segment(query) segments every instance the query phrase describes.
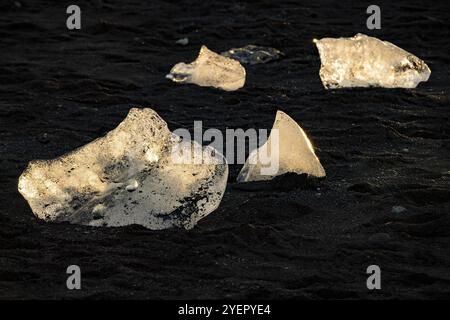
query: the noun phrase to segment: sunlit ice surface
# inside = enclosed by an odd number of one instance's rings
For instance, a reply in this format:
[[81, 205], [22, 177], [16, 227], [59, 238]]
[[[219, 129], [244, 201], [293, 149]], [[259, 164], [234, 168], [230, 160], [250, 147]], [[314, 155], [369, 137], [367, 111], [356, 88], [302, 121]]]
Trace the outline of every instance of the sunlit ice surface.
[[311, 176], [320, 178], [325, 177], [326, 173], [314, 151], [314, 149], [309, 139], [301, 127], [292, 118], [282, 111], [278, 111], [270, 135], [265, 144], [251, 152], [246, 162], [240, 172], [237, 179], [238, 182], [243, 182], [265, 180], [269, 180], [276, 176], [291, 172], [299, 174], [307, 174]]
[[175, 226], [190, 229], [201, 219], [216, 209], [221, 201], [226, 185], [228, 174], [228, 164], [218, 152], [202, 152], [202, 147], [195, 142], [183, 143], [178, 149], [189, 149], [211, 158], [206, 164], [176, 163], [171, 150], [181, 142], [169, 130], [166, 123], [156, 112], [148, 108], [142, 109], [132, 108], [128, 115], [116, 128], [100, 138], [78, 149], [53, 160], [42, 160], [32, 161], [19, 179], [18, 189], [25, 198], [36, 216], [47, 221], [67, 221], [73, 223], [95, 226], [119, 226], [138, 224], [151, 229], [163, 229]]
[[213, 87], [228, 91], [238, 90], [244, 86], [246, 77], [246, 72], [244, 67], [236, 60], [222, 56], [210, 50], [206, 46], [202, 46], [198, 56], [194, 62], [187, 64], [182, 62], [175, 65], [167, 76], [165, 77], [177, 83], [188, 83], [195, 84], [200, 86]]
[[350, 38], [324, 38], [319, 40], [315, 39], [313, 41], [317, 47], [321, 58], [320, 78], [325, 88], [330, 89], [353, 87], [368, 87], [372, 86], [390, 88], [415, 88], [421, 82], [428, 80], [431, 72], [426, 63], [412, 54], [400, 48], [389, 42], [380, 40], [376, 38], [367, 36], [363, 34], [358, 34]]

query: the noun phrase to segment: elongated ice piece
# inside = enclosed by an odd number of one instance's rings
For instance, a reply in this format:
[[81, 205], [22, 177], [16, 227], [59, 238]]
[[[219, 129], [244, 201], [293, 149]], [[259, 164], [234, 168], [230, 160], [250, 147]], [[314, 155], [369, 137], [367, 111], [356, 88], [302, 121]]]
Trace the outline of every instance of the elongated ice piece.
[[243, 182], [265, 180], [269, 180], [276, 176], [291, 172], [299, 174], [305, 173], [311, 176], [320, 178], [325, 176], [325, 171], [315, 153], [312, 145], [302, 128], [290, 117], [282, 111], [277, 111], [276, 118], [269, 137], [264, 145], [250, 153], [249, 157], [240, 172], [237, 179], [238, 182]]
[[431, 72], [425, 62], [408, 52], [387, 41], [382, 41], [376, 38], [367, 36], [363, 34], [358, 34], [351, 38], [324, 38], [320, 40], [314, 40], [319, 52], [321, 61], [320, 76], [322, 82], [325, 88], [329, 89], [351, 87], [363, 87], [376, 86], [390, 88], [415, 88], [420, 82], [428, 80]]
[[255, 45], [247, 45], [241, 48], [233, 48], [227, 51], [221, 53], [221, 55], [230, 58], [237, 60], [243, 64], [249, 64], [253, 65], [255, 64], [266, 63], [273, 60], [277, 60], [284, 56], [284, 53], [274, 48], [257, 46]]
[[[148, 108], [142, 109], [132, 108], [123, 122], [104, 136], [74, 151], [53, 160], [44, 160], [32, 161], [19, 179], [19, 190], [28, 202], [36, 217], [49, 221], [67, 221], [74, 223], [96, 226], [121, 226], [133, 224], [139, 224], [151, 229], [163, 229], [175, 226], [190, 229], [201, 219], [217, 208], [225, 191], [228, 173], [228, 167], [224, 158], [216, 152], [214, 157], [210, 151], [203, 154], [202, 149], [196, 142], [181, 143], [179, 138], [170, 132], [165, 121], [160, 118], [156, 112]], [[172, 152], [177, 145], [181, 149], [191, 149], [207, 158], [209, 164], [179, 164]]]
[[175, 65], [167, 76], [165, 77], [179, 83], [189, 83], [196, 84], [200, 86], [208, 86], [222, 89], [226, 91], [233, 91], [243, 87], [245, 83], [246, 73], [245, 68], [236, 60], [224, 57], [209, 50], [206, 46], [202, 46], [199, 54], [197, 58], [194, 62], [187, 64], [182, 62]]

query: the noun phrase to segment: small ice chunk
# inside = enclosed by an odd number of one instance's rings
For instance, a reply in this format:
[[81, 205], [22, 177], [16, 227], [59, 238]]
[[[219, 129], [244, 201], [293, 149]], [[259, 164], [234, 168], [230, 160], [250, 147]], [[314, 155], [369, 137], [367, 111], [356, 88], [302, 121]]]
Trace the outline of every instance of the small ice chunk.
[[[249, 157], [240, 172], [237, 179], [238, 182], [243, 182], [265, 180], [269, 180], [276, 176], [291, 172], [299, 174], [307, 174], [314, 177], [321, 178], [326, 176], [325, 171], [315, 153], [312, 144], [300, 126], [290, 117], [282, 111], [277, 111], [276, 118], [269, 137], [264, 145], [250, 153]], [[264, 168], [267, 169], [275, 164], [279, 164], [276, 172], [269, 174], [264, 173]], [[277, 134], [277, 139], [272, 135]]]
[[167, 76], [165, 77], [179, 83], [192, 83], [201, 86], [208, 86], [222, 89], [228, 91], [233, 91], [243, 87], [245, 83], [246, 72], [243, 66], [237, 61], [217, 54], [209, 50], [206, 46], [202, 46], [199, 54], [197, 58], [194, 62], [187, 64], [182, 62], [175, 65]]
[[253, 45], [247, 45], [241, 48], [233, 48], [227, 51], [221, 53], [223, 56], [237, 60], [243, 64], [250, 64], [252, 65], [262, 63], [266, 63], [270, 61], [281, 59], [285, 54], [277, 49], [268, 47], [264, 47]]
[[407, 210], [405, 207], [401, 206], [393, 206], [391, 210], [392, 213], [398, 214], [403, 212]]
[[[18, 189], [28, 202], [36, 217], [49, 221], [67, 221], [73, 223], [96, 226], [123, 226], [133, 224], [139, 224], [151, 229], [163, 229], [175, 226], [190, 229], [201, 219], [217, 208], [225, 191], [228, 173], [228, 166], [223, 156], [218, 153], [206, 152], [196, 141], [180, 143], [181, 138], [170, 132], [165, 121], [154, 111], [148, 108], [142, 109], [132, 108], [125, 119], [116, 128], [100, 138], [74, 151], [53, 160], [44, 160], [32, 161], [19, 179]], [[188, 149], [194, 153], [194, 158], [199, 152], [204, 159], [202, 164], [188, 163], [180, 163], [172, 151]]]
[[183, 38], [179, 39], [174, 43], [185, 46], [186, 45], [189, 43], [189, 39], [187, 38]]
[[349, 87], [367, 87], [374, 86], [390, 88], [415, 88], [420, 82], [428, 80], [431, 72], [428, 66], [421, 60], [412, 54], [400, 48], [389, 42], [380, 40], [363, 34], [358, 34], [350, 38], [324, 38], [320, 40], [314, 40], [319, 52], [321, 61], [320, 77], [323, 84], [326, 89], [342, 88]]

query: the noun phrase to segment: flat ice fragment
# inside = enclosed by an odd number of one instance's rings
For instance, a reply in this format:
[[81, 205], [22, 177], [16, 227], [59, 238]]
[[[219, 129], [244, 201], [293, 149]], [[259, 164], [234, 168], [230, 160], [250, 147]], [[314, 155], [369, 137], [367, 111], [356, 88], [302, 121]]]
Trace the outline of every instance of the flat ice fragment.
[[228, 91], [233, 91], [243, 87], [245, 83], [246, 72], [243, 66], [236, 60], [224, 57], [215, 53], [207, 48], [206, 46], [202, 46], [199, 54], [197, 58], [194, 62], [187, 64], [182, 62], [175, 65], [167, 76], [165, 77], [179, 83], [189, 83], [196, 84], [200, 86], [205, 86], [219, 88]]
[[[242, 182], [256, 181], [273, 179], [274, 177], [288, 173], [306, 174], [309, 176], [320, 178], [325, 177], [325, 171], [315, 153], [312, 144], [300, 126], [290, 117], [282, 111], [277, 111], [276, 118], [269, 137], [265, 143], [259, 148], [252, 151], [238, 176], [237, 181]], [[269, 164], [279, 163], [276, 172], [269, 174], [264, 173], [264, 169], [268, 169]]]
[[[203, 148], [196, 142], [185, 142], [181, 145], [180, 138], [170, 132], [165, 121], [154, 111], [148, 108], [142, 109], [132, 108], [128, 115], [116, 128], [100, 138], [80, 148], [53, 160], [42, 160], [32, 161], [19, 179], [18, 189], [28, 202], [36, 217], [49, 221], [66, 221], [79, 224], [97, 226], [123, 226], [133, 224], [139, 224], [150, 229], [163, 229], [175, 226], [190, 229], [200, 220], [218, 207], [226, 187], [228, 172], [228, 165], [220, 153], [202, 152]], [[180, 163], [173, 154], [173, 149], [178, 146], [180, 150], [189, 149], [199, 153], [208, 158], [201, 164]]]
[[281, 59], [285, 54], [277, 49], [268, 47], [264, 47], [253, 45], [247, 45], [241, 48], [233, 48], [227, 51], [221, 53], [223, 56], [237, 60], [243, 64], [250, 64], [252, 65], [262, 63], [266, 63], [270, 61], [275, 60]]
[[185, 45], [189, 44], [189, 39], [187, 38], [180, 38], [182, 39], [178, 39], [175, 43], [181, 45], [185, 46]]
[[365, 87], [374, 86], [390, 88], [415, 88], [420, 82], [428, 80], [431, 72], [426, 63], [412, 54], [400, 48], [389, 42], [380, 40], [363, 34], [358, 34], [350, 38], [324, 38], [320, 40], [314, 40], [319, 52], [321, 61], [320, 76], [322, 82], [325, 88], [329, 89], [351, 87]]
[[397, 213], [395, 214], [401, 213], [407, 210], [405, 207], [399, 206], [393, 206], [391, 210], [392, 213]]

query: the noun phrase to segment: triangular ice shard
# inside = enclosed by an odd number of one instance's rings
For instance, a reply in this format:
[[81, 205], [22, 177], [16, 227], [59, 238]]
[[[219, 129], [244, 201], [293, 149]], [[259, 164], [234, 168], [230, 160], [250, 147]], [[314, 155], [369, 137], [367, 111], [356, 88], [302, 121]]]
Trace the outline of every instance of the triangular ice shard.
[[242, 182], [265, 180], [290, 172], [301, 174], [307, 174], [314, 177], [325, 177], [325, 171], [315, 153], [313, 147], [305, 133], [299, 125], [295, 121], [282, 111], [277, 111], [276, 118], [271, 133], [265, 144], [259, 148], [252, 151], [238, 176], [237, 181]]
[[351, 87], [363, 87], [376, 86], [390, 88], [415, 88], [421, 81], [427, 81], [431, 72], [425, 62], [408, 52], [387, 41], [382, 41], [376, 38], [367, 36], [363, 34], [358, 34], [351, 38], [324, 38], [320, 40], [314, 40], [319, 52], [321, 61], [320, 78], [325, 88], [329, 89]]
[[206, 46], [202, 46], [199, 54], [197, 58], [194, 62], [187, 64], [182, 62], [175, 65], [166, 77], [167, 78], [179, 83], [189, 83], [196, 84], [200, 86], [208, 86], [222, 89], [228, 91], [233, 91], [243, 87], [245, 83], [246, 72], [243, 66], [236, 60], [224, 57], [209, 50]]
[[[19, 190], [28, 202], [36, 217], [49, 221], [67, 221], [74, 223], [97, 226], [121, 226], [133, 224], [139, 224], [151, 229], [163, 229], [175, 226], [191, 228], [202, 218], [212, 212], [218, 207], [226, 187], [228, 172], [228, 167], [224, 158], [218, 153], [202, 152], [202, 148], [195, 142], [181, 143], [179, 138], [170, 132], [165, 121], [160, 118], [156, 112], [148, 108], [142, 109], [132, 108], [124, 121], [106, 135], [72, 152], [53, 160], [32, 161], [19, 180]], [[206, 158], [207, 164], [180, 164], [174, 156], [173, 149], [178, 146], [180, 150], [187, 149], [200, 153]]]

